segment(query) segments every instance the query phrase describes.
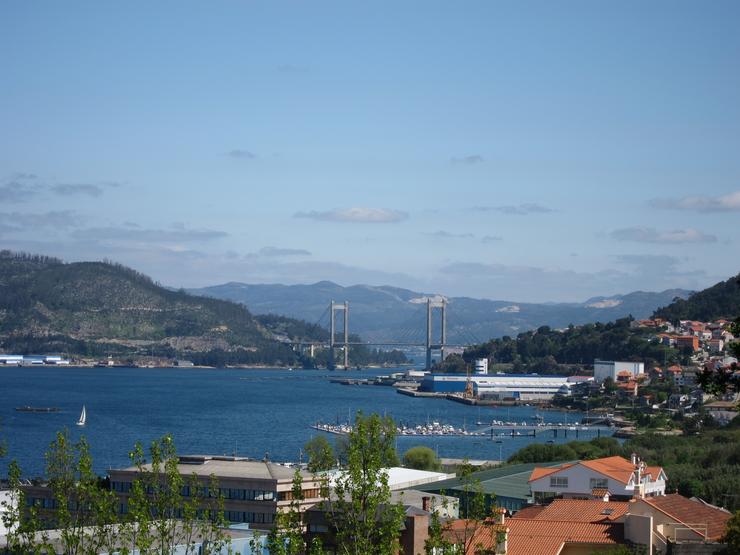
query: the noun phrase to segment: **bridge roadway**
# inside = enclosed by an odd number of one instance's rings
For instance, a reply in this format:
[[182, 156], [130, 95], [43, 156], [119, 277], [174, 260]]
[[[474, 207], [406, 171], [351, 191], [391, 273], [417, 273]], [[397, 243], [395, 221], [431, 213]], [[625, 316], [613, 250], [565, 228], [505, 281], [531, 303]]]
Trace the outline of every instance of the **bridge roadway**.
[[[357, 346], [361, 345], [366, 346], [402, 346], [427, 347], [427, 343], [413, 343], [405, 342], [383, 341], [370, 341], [368, 342], [347, 342], [346, 345], [351, 346]], [[309, 346], [311, 345], [329, 347], [331, 346], [329, 342], [291, 341], [287, 341], [284, 343], [295, 345], [302, 345]], [[467, 347], [471, 344], [457, 344], [445, 343], [444, 348], [453, 347]], [[337, 342], [334, 346], [340, 348], [346, 344], [343, 342]], [[439, 349], [443, 345], [430, 345], [431, 348]]]

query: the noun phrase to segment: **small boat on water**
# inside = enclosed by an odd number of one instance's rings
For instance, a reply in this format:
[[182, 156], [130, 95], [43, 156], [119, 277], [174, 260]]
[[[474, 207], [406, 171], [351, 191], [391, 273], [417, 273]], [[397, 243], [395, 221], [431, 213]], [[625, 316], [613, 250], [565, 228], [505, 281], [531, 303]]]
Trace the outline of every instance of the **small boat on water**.
[[79, 418], [76, 424], [79, 426], [84, 426], [86, 423], [86, 409], [84, 405], [83, 405], [81, 413]]
[[24, 406], [19, 407], [15, 407], [15, 411], [21, 412], [42, 413], [46, 413], [59, 412], [60, 409], [57, 407], [44, 407]]

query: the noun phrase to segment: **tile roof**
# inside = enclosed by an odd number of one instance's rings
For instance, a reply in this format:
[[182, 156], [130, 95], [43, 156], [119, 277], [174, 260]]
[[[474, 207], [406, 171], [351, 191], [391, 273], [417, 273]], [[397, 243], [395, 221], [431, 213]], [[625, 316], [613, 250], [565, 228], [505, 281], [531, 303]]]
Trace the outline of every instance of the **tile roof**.
[[537, 517], [546, 507], [542, 505], [533, 505], [521, 509], [516, 512], [512, 518], [528, 518], [532, 519]]
[[565, 464], [547, 468], [537, 467], [533, 469], [529, 479], [530, 482], [541, 478], [573, 466], [573, 464]]
[[[511, 518], [529, 518], [535, 520], [550, 520], [580, 522], [604, 522], [613, 521], [623, 516], [629, 509], [631, 503], [624, 501], [610, 501], [606, 502], [595, 499], [591, 500], [573, 499], [555, 499], [550, 504], [540, 507], [540, 511], [532, 511], [522, 514], [522, 510], [518, 512]], [[524, 510], [535, 509], [532, 507]]]
[[670, 494], [662, 496], [647, 497], [642, 500], [675, 520], [688, 526], [693, 525], [697, 532], [706, 536], [708, 540], [716, 541], [724, 535], [727, 522], [732, 516], [730, 512], [707, 504], [699, 500], [687, 498], [679, 494]]
[[[492, 527], [480, 526], [472, 532], [472, 539], [465, 555], [474, 555], [480, 547], [487, 549], [495, 548], [497, 533], [505, 528], [508, 532], [507, 543], [507, 555], [557, 555], [561, 551], [564, 544], [603, 545], [613, 545], [624, 542], [623, 525], [619, 523], [597, 523], [544, 520], [521, 518], [507, 519], [504, 525], [497, 525]], [[460, 534], [464, 532], [465, 520], [457, 520], [448, 532], [450, 539], [460, 538]]]
[[615, 456], [598, 459], [583, 461], [580, 464], [599, 473], [614, 479], [624, 484], [628, 484], [636, 468], [630, 461], [618, 456]]
[[[637, 467], [630, 461], [618, 456], [613, 456], [599, 459], [581, 461], [577, 463], [600, 474], [616, 480], [621, 483], [628, 484], [633, 474]], [[529, 479], [530, 482], [555, 473], [574, 465], [570, 464], [566, 464], [558, 467], [544, 468], [536, 467], [532, 472]], [[646, 467], [646, 473], [649, 474], [652, 480], [656, 480], [662, 469], [661, 467]]]

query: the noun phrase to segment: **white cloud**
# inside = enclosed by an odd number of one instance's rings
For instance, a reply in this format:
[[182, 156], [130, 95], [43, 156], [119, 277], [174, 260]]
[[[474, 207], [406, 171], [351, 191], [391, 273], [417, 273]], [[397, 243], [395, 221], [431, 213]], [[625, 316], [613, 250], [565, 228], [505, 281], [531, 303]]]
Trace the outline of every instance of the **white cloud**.
[[453, 164], [475, 165], [476, 164], [482, 163], [485, 161], [483, 157], [477, 154], [475, 155], [470, 155], [459, 158], [454, 157], [450, 159]]
[[486, 206], [473, 207], [473, 210], [483, 212], [497, 212], [509, 215], [527, 215], [537, 213], [547, 213], [554, 212], [554, 210], [536, 203], [523, 203], [518, 205]]
[[649, 203], [654, 207], [663, 209], [684, 210], [689, 210], [703, 212], [715, 212], [740, 211], [740, 191], [735, 191], [728, 194], [716, 197], [706, 196], [690, 196], [677, 199], [654, 199]]
[[408, 213], [401, 211], [388, 209], [360, 207], [354, 207], [352, 208], [339, 208], [328, 211], [318, 211], [298, 212], [294, 214], [294, 218], [303, 218], [321, 221], [361, 223], [394, 223], [402, 221], [408, 218]]
[[611, 234], [612, 238], [622, 241], [629, 241], [651, 243], [673, 244], [692, 243], [702, 243], [717, 242], [716, 236], [708, 234], [693, 228], [689, 228], [667, 231], [659, 231], [654, 228], [638, 226], [614, 230]]

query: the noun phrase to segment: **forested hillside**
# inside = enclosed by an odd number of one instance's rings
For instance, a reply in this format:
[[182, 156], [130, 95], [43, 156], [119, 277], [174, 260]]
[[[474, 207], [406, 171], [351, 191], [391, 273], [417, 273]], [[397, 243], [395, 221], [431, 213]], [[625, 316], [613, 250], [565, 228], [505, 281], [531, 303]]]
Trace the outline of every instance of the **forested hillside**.
[[676, 350], [647, 340], [644, 332], [630, 328], [630, 319], [626, 318], [604, 324], [600, 323], [572, 326], [562, 332], [544, 326], [534, 331], [522, 333], [515, 337], [498, 338], [468, 349], [464, 353], [463, 360], [451, 357], [443, 369], [458, 371], [476, 358], [488, 358], [494, 363], [504, 363], [513, 364], [512, 371], [532, 371], [542, 373], [558, 373], [568, 370], [562, 366], [573, 365], [591, 365], [596, 358], [611, 360], [634, 360], [663, 363], [675, 360], [679, 354]]
[[292, 340], [317, 342], [327, 339], [327, 332], [320, 327], [285, 317], [254, 317], [245, 306], [236, 303], [169, 290], [142, 274], [118, 264], [107, 262], [64, 263], [53, 258], [1, 251], [0, 256], [0, 350], [18, 353], [62, 353], [94, 357], [109, 355], [120, 357], [130, 356], [181, 357], [199, 361], [212, 360], [238, 364], [305, 364], [286, 342]]
[[679, 320], [691, 320], [708, 321], [721, 318], [732, 319], [740, 316], [740, 274], [699, 292], [691, 294], [688, 299], [677, 299], [669, 305], [655, 311], [654, 316], [666, 319], [672, 322]]

